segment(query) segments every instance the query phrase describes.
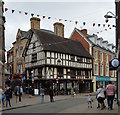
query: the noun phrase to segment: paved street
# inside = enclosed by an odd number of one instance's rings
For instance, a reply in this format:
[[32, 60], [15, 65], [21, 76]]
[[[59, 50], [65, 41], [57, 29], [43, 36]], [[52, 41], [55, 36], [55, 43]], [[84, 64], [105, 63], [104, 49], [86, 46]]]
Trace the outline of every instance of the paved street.
[[[46, 100], [44, 104], [41, 104], [40, 101], [40, 97], [37, 96], [37, 97], [30, 98], [31, 102], [29, 101], [31, 104], [31, 106], [22, 107], [22, 103], [24, 102], [22, 102], [17, 104], [17, 105], [21, 106], [20, 108], [13, 108], [12, 110], [12, 108], [8, 110], [4, 110], [3, 113], [117, 113], [118, 109], [117, 111], [117, 105], [115, 101], [114, 104], [114, 110], [108, 110], [107, 108], [103, 110], [100, 110], [96, 108], [97, 104], [97, 102], [95, 98], [95, 96], [93, 96], [94, 101], [93, 104], [93, 108], [88, 108], [87, 101], [87, 96], [85, 95], [76, 95], [74, 98], [70, 96], [56, 96], [55, 102], [54, 103], [50, 103], [49, 101], [49, 97], [47, 96], [45, 97], [45, 101]], [[31, 103], [33, 100], [33, 104]]]

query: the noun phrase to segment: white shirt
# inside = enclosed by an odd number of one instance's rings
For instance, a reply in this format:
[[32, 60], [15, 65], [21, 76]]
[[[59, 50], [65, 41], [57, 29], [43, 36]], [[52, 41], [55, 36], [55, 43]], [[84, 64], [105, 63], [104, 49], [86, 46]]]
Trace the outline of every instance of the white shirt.
[[105, 98], [104, 91], [106, 90], [102, 88], [99, 88], [97, 91], [97, 95], [98, 93], [97, 98], [101, 97], [104, 98]]

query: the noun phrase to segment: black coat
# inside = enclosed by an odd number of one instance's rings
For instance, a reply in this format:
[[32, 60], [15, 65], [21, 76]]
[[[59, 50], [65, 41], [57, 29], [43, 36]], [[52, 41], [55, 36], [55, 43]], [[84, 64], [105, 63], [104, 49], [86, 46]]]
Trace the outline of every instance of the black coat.
[[53, 96], [53, 89], [50, 89], [49, 91], [49, 95], [52, 96]]

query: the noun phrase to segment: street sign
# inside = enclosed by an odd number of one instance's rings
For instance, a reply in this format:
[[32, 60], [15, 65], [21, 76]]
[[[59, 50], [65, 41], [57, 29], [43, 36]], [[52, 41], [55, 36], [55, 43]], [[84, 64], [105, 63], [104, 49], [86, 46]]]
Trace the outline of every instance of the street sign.
[[58, 83], [58, 79], [59, 80], [57, 76], [56, 78], [56, 82]]

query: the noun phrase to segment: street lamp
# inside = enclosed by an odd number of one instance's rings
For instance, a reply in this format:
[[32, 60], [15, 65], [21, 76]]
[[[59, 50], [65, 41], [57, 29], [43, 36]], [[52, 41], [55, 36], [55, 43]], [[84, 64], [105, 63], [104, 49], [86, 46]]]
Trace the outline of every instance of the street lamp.
[[[106, 18], [105, 22], [107, 23], [109, 20], [108, 19], [110, 18], [114, 18], [118, 19], [118, 16], [116, 16], [110, 11], [108, 11], [106, 15], [103, 16]], [[109, 15], [110, 14], [112, 15]]]

